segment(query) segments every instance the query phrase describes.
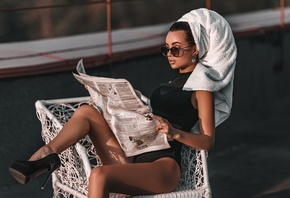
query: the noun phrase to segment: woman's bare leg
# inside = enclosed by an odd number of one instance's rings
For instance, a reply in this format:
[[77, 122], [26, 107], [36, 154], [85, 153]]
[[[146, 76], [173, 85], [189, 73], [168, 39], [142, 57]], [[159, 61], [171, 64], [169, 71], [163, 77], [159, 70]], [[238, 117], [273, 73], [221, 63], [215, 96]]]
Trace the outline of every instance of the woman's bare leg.
[[32, 156], [30, 160], [35, 160], [44, 157], [48, 154], [54, 152], [58, 154], [79, 140], [87, 135], [89, 135], [104, 166], [98, 167], [93, 169], [90, 176], [89, 189], [89, 197], [96, 198], [104, 198], [109, 196], [109, 192], [114, 192], [128, 194], [150, 194], [168, 192], [173, 191], [179, 183], [180, 173], [179, 167], [175, 161], [169, 158], [164, 158], [151, 163], [139, 163], [135, 164], [127, 163], [131, 161], [131, 159], [125, 157], [124, 153], [111, 130], [101, 114], [92, 106], [84, 105], [79, 108], [55, 138], [45, 146], [40, 149]]
[[109, 197], [109, 192], [121, 193], [130, 195], [163, 193], [170, 192], [175, 190], [179, 182], [180, 176], [180, 169], [177, 163], [173, 159], [169, 158], [163, 158], [151, 163], [122, 164], [114, 165], [107, 165], [99, 167], [93, 169], [90, 176], [89, 187], [89, 198], [105, 198]]
[[98, 110], [91, 106], [87, 105], [83, 105], [77, 109], [77, 110], [55, 138], [50, 142], [46, 145], [41, 148], [35, 153], [31, 156], [30, 160], [36, 160], [44, 157], [51, 153], [60, 153], [87, 135], [89, 135], [100, 158], [103, 164], [126, 163], [129, 159], [125, 157], [124, 153], [116, 139], [113, 133], [105, 120]]

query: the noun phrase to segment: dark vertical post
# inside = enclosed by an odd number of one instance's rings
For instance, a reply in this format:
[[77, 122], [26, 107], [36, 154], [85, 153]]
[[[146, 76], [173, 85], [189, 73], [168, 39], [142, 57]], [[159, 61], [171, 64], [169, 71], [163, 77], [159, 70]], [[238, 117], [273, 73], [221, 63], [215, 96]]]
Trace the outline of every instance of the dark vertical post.
[[207, 9], [211, 9], [211, 0], [206, 0], [206, 7]]
[[284, 28], [285, 23], [284, 18], [285, 20], [285, 0], [280, 0], [280, 24], [281, 28]]
[[106, 0], [107, 4], [107, 25], [108, 41], [107, 48], [108, 57], [111, 57], [112, 55], [112, 36], [111, 21], [111, 0]]

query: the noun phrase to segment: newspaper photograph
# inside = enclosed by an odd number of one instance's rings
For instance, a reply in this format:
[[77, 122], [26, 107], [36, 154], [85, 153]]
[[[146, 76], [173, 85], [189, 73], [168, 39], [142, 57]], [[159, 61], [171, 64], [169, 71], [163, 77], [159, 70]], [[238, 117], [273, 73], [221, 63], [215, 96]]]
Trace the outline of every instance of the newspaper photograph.
[[156, 132], [156, 120], [152, 119], [151, 114], [152, 114], [149, 106], [145, 101], [141, 100], [140, 92], [136, 91], [126, 79], [120, 79], [101, 77], [91, 76], [86, 74], [82, 59], [78, 63], [76, 68], [77, 74], [73, 74], [75, 78], [87, 88], [92, 100], [97, 107], [101, 108], [101, 112], [117, 139], [126, 156], [128, 157], [151, 151], [166, 149], [170, 147], [168, 143], [166, 135], [161, 133]]

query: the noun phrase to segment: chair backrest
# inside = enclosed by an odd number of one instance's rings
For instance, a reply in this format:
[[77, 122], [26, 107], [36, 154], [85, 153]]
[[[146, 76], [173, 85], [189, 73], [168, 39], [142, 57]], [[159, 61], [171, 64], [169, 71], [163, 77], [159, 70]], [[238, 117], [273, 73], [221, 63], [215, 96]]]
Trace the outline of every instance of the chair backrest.
[[[85, 137], [73, 146], [70, 147], [64, 151], [59, 155], [61, 160], [62, 166], [58, 170], [54, 172], [53, 176], [53, 185], [54, 193], [56, 197], [70, 197], [69, 193], [65, 191], [58, 189], [54, 184], [56, 181], [75, 190], [82, 194], [87, 195], [87, 186], [90, 172], [92, 167], [101, 165], [101, 163], [96, 156], [93, 146], [89, 138]], [[84, 104], [91, 103], [88, 97], [82, 98], [74, 98], [54, 100], [38, 101], [35, 104], [36, 108], [37, 116], [41, 123], [42, 129], [42, 136], [43, 140], [46, 144], [52, 140], [59, 132], [62, 128], [65, 123], [69, 120], [75, 111], [78, 107]]]
[[203, 158], [205, 154], [206, 153], [202, 150], [195, 149], [191, 147], [187, 146], [184, 145], [182, 149], [181, 167], [182, 169], [181, 173], [182, 173], [180, 182], [178, 188], [181, 190], [185, 190], [196, 189], [204, 187], [205, 183], [208, 182], [207, 173], [207, 167], [204, 161], [205, 159]]
[[[92, 167], [103, 165], [102, 164], [95, 152], [92, 142], [87, 136], [73, 146], [62, 152], [60, 156], [62, 165], [54, 174], [54, 178], [60, 183], [73, 189], [87, 196], [87, 187], [89, 175]], [[35, 104], [37, 112], [37, 116], [41, 123], [42, 127], [42, 138], [46, 144], [52, 140], [56, 136], [63, 126], [70, 118], [78, 107], [84, 104], [91, 103], [90, 98], [88, 97], [82, 97], [78, 98], [73, 98], [41, 101], [37, 101]], [[182, 167], [182, 175], [178, 189], [179, 190], [186, 190], [202, 188], [208, 181], [207, 168], [205, 153], [203, 150], [197, 150], [187, 146], [183, 146], [182, 151], [182, 159], [181, 163]], [[66, 192], [63, 192], [54, 186], [55, 194], [61, 194], [65, 197], [69, 197]]]

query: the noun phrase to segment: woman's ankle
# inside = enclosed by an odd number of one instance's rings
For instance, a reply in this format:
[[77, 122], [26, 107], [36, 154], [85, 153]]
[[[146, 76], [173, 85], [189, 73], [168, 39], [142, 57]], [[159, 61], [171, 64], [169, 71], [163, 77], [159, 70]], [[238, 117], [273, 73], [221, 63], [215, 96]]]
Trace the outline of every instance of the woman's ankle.
[[47, 145], [46, 145], [42, 147], [38, 150], [30, 157], [29, 161], [33, 161], [41, 159], [49, 155], [49, 154], [56, 153]]

